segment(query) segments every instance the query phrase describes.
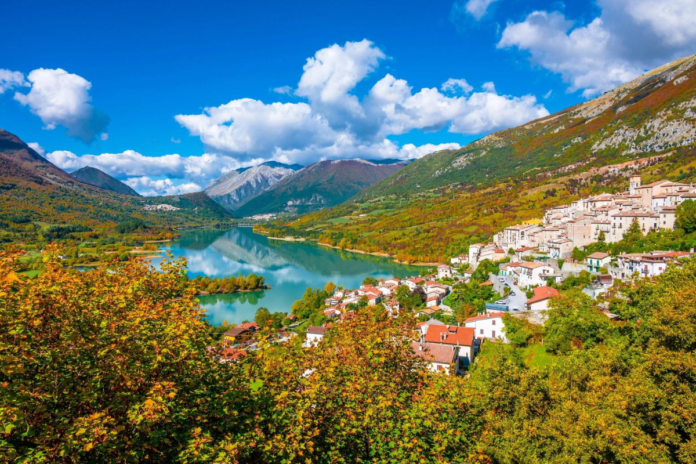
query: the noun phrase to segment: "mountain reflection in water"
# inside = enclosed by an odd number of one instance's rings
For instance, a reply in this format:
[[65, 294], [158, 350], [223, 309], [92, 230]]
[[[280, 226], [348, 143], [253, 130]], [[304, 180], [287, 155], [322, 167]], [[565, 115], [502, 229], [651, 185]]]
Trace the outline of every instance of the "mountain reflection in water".
[[[271, 289], [267, 291], [220, 295], [204, 296], [200, 298], [201, 304], [208, 312], [211, 323], [218, 325], [225, 321], [229, 323], [239, 323], [245, 320], [252, 320], [257, 309], [262, 306], [272, 311], [289, 312], [293, 302], [301, 298], [307, 287], [317, 288], [323, 287], [330, 281], [348, 288], [357, 288], [365, 277], [404, 277], [419, 272], [417, 267], [401, 265], [384, 258], [341, 251], [309, 243], [269, 240], [247, 228], [235, 228], [228, 230], [198, 230], [186, 232], [176, 241], [172, 243], [170, 250], [174, 256], [187, 258], [189, 275], [193, 278], [199, 275], [214, 277], [253, 273], [264, 276]], [[159, 259], [152, 263], [158, 265]]]

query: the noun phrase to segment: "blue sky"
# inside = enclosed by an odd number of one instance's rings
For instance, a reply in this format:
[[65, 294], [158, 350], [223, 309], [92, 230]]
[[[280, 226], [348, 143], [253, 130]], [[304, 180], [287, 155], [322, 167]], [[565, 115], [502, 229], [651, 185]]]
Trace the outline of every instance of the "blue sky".
[[560, 2], [514, 0], [297, 2], [179, 2], [52, 2], [11, 0], [3, 5], [3, 46], [0, 55], [0, 126], [33, 144], [53, 162], [70, 171], [85, 165], [99, 167], [148, 195], [198, 190], [229, 169], [273, 159], [304, 164], [328, 158], [414, 158], [439, 148], [455, 148], [491, 132], [517, 125], [581, 102], [672, 59], [696, 52], [696, 0], [612, 0]]

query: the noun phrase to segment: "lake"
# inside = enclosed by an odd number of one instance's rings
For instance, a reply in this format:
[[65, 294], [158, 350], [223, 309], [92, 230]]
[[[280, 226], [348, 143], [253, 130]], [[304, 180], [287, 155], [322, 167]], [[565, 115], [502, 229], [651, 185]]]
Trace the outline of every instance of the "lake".
[[[256, 234], [249, 228], [235, 228], [228, 230], [198, 230], [185, 232], [167, 248], [174, 256], [187, 258], [190, 278], [199, 276], [222, 277], [239, 274], [246, 275], [252, 273], [263, 276], [272, 289], [264, 291], [200, 297], [201, 306], [208, 311], [210, 323], [220, 325], [225, 321], [236, 324], [246, 320], [252, 320], [258, 307], [266, 307], [272, 312], [289, 312], [293, 302], [301, 298], [307, 288], [323, 288], [329, 281], [347, 288], [358, 288], [366, 276], [380, 277], [405, 277], [419, 273], [418, 267], [397, 264], [390, 259], [332, 249], [312, 243], [271, 240], [262, 235]], [[161, 260], [157, 259], [152, 262], [157, 267]]]

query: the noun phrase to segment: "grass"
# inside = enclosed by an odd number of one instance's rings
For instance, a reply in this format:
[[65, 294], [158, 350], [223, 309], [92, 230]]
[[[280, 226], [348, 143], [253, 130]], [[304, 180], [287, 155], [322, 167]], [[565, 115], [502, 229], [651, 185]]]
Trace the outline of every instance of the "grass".
[[32, 279], [37, 277], [42, 272], [39, 270], [29, 270], [27, 271], [19, 272], [18, 274], [26, 275], [28, 277]]
[[350, 221], [350, 219], [345, 217], [341, 217], [337, 218], [333, 218], [328, 221], [334, 224], [341, 224], [346, 223]]
[[555, 362], [556, 356], [547, 353], [543, 345], [530, 345], [522, 350], [522, 354], [526, 364], [531, 367], [534, 366], [543, 368], [551, 366]]

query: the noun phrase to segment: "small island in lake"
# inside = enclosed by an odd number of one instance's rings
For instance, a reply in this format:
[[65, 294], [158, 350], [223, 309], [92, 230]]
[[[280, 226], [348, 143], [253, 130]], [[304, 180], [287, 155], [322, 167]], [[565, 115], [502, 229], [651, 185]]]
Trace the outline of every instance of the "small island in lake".
[[227, 294], [241, 292], [250, 292], [271, 289], [266, 285], [264, 277], [252, 273], [247, 276], [242, 276], [240, 273], [237, 277], [232, 276], [220, 278], [204, 276], [199, 276], [192, 280], [197, 290], [199, 295]]

